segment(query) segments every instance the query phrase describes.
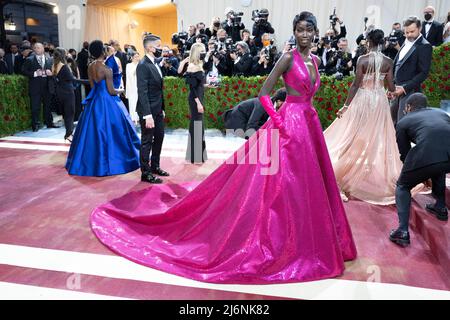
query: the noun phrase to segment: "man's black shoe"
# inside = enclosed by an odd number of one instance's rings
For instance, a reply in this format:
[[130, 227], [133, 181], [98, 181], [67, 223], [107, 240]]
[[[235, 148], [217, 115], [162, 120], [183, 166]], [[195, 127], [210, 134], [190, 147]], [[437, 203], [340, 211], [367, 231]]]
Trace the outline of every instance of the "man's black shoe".
[[171, 175], [160, 168], [156, 168], [158, 169], [152, 169], [151, 172], [153, 174], [155, 174], [160, 176], [167, 177]]
[[142, 182], [147, 182], [153, 184], [162, 184], [163, 182], [162, 180], [156, 177], [149, 173], [145, 174], [142, 174], [141, 179]]
[[396, 244], [403, 247], [408, 247], [406, 246], [410, 245], [410, 237], [409, 232], [405, 231], [403, 231], [396, 229], [398, 230], [393, 230], [391, 231], [389, 239]]
[[433, 205], [431, 204], [427, 204], [426, 207], [427, 211], [433, 214], [438, 220], [443, 221], [448, 221], [448, 212], [447, 208], [437, 208]]

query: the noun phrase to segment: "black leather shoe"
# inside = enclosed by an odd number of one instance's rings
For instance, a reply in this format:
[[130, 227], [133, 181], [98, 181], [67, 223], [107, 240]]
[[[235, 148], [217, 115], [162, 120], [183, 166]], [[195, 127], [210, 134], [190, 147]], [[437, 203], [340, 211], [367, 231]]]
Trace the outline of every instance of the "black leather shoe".
[[427, 204], [426, 207], [427, 211], [434, 215], [438, 220], [443, 221], [448, 221], [448, 212], [447, 208], [437, 208], [433, 205], [431, 204]]
[[153, 169], [151, 170], [152, 174], [155, 174], [160, 176], [167, 177], [171, 175], [160, 168], [156, 168], [158, 169]]
[[153, 184], [162, 184], [163, 182], [164, 181], [156, 177], [151, 174], [147, 173], [149, 174], [142, 174], [141, 179], [142, 182], [147, 182]]
[[389, 239], [394, 243], [398, 245], [404, 247], [408, 247], [406, 246], [410, 245], [410, 237], [409, 232], [405, 231], [403, 231], [396, 229], [398, 230], [393, 230], [391, 231]]
[[54, 124], [50, 124], [52, 125], [47, 125], [47, 128], [51, 129], [52, 128], [59, 128], [61, 127]]

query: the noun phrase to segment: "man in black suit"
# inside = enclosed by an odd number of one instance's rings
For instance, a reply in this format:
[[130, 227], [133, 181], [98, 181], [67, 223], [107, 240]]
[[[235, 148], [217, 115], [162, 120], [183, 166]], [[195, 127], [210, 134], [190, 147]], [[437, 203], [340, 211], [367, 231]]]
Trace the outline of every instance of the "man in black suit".
[[[448, 213], [445, 202], [446, 174], [450, 172], [450, 115], [439, 109], [427, 108], [427, 98], [421, 93], [415, 93], [408, 98], [405, 112], [407, 115], [397, 123], [396, 129], [397, 135], [397, 141], [402, 161], [404, 165], [400, 176], [397, 182], [396, 201], [400, 225], [398, 229], [391, 231], [390, 240], [399, 245], [406, 246], [410, 244], [409, 229], [409, 221], [411, 198], [411, 189], [424, 181], [431, 179], [433, 196], [437, 199], [435, 205], [427, 204], [426, 209], [440, 220], [448, 221]], [[411, 149], [411, 143], [416, 145]]]
[[[89, 53], [88, 49], [89, 47], [89, 42], [85, 41], [83, 44], [83, 46], [82, 50], [78, 53], [76, 62], [80, 72], [80, 78], [83, 79], [88, 79], [88, 77]], [[85, 92], [86, 96], [88, 95], [91, 89], [89, 84], [85, 84], [84, 86], [85, 88]]]
[[[258, 98], [253, 98], [242, 102], [232, 109], [226, 111], [224, 114], [225, 129], [229, 130], [233, 130], [235, 135], [245, 139], [249, 138], [265, 124], [269, 117], [265, 111]], [[275, 108], [278, 109], [283, 104], [286, 99], [287, 91], [283, 88], [278, 90], [272, 98]]]
[[9, 70], [8, 65], [4, 58], [5, 56], [5, 52], [1, 47], [0, 50], [0, 74], [9, 74]]
[[[138, 97], [137, 112], [140, 118], [140, 123], [142, 132], [141, 141], [140, 158], [142, 175], [141, 180], [145, 182], [154, 183], [161, 183], [164, 181], [153, 175], [166, 176], [170, 175], [160, 168], [160, 157], [164, 136], [164, 121], [165, 113], [163, 91], [163, 74], [155, 59], [162, 56], [161, 42], [160, 38], [154, 35], [147, 35], [144, 39], [143, 43], [146, 54], [137, 67], [136, 73], [137, 77]], [[150, 165], [150, 153], [152, 153]]]
[[404, 23], [406, 40], [396, 57], [394, 63], [394, 79], [396, 86], [396, 91], [391, 97], [391, 115], [395, 125], [404, 115], [405, 102], [410, 95], [417, 92], [421, 92], [421, 85], [428, 77], [430, 70], [432, 58], [432, 47], [426, 39], [421, 34], [421, 21], [416, 17], [409, 17]]
[[434, 47], [443, 44], [444, 25], [436, 21], [434, 21], [435, 11], [434, 7], [429, 6], [424, 9], [424, 17], [425, 21], [421, 32], [424, 38]]
[[43, 104], [44, 116], [44, 121], [48, 129], [49, 128], [57, 128], [53, 123], [53, 119], [50, 107], [50, 95], [48, 81], [48, 77], [52, 76], [52, 71], [51, 71], [53, 62], [51, 58], [47, 58], [44, 53], [44, 46], [40, 43], [36, 43], [34, 46], [34, 55], [32, 55], [26, 59], [22, 67], [22, 73], [29, 78], [29, 91], [32, 113], [32, 128], [34, 133], [39, 130], [41, 103]]
[[236, 44], [237, 52], [230, 54], [230, 57], [233, 62], [233, 76], [242, 76], [246, 77], [250, 76], [252, 68], [253, 63], [253, 59], [250, 53], [250, 50], [248, 44], [242, 41]]
[[20, 54], [19, 53], [18, 46], [15, 44], [11, 44], [10, 49], [10, 53], [6, 54], [5, 59], [6, 62], [8, 66], [8, 72], [9, 74], [13, 74], [15, 73], [15, 69], [14, 68], [16, 59], [18, 58]]

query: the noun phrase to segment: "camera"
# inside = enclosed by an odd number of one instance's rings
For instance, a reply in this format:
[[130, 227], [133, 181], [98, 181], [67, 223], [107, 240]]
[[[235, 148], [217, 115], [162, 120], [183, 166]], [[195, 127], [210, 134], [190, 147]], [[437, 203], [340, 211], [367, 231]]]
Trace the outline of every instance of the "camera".
[[335, 26], [336, 25], [338, 20], [339, 20], [336, 14], [336, 9], [335, 7], [332, 15], [330, 15], [329, 19], [332, 26]]
[[174, 33], [172, 36], [172, 44], [176, 45], [181, 46], [184, 44], [182, 40], [187, 41], [189, 37], [189, 34], [186, 32], [181, 32], [177, 33]]
[[388, 46], [391, 47], [396, 47], [399, 42], [399, 41], [404, 35], [403, 31], [399, 30], [396, 30], [392, 31], [387, 40], [388, 40]]
[[268, 61], [275, 61], [276, 49], [273, 45], [273, 40], [271, 40], [271, 44], [268, 46], [264, 47], [261, 51], [261, 52], [264, 56], [264, 58]]
[[256, 23], [263, 23], [267, 22], [269, 14], [269, 11], [266, 9], [263, 9], [259, 10], [253, 10], [252, 13], [252, 20]]
[[229, 13], [232, 25], [232, 26], [237, 27], [241, 25], [242, 21], [242, 16], [245, 14], [242, 12], [238, 12], [230, 11], [230, 13]]
[[296, 47], [297, 43], [295, 38], [293, 37], [292, 37], [288, 40], [287, 45], [289, 45], [291, 50], [292, 49], [295, 47]]

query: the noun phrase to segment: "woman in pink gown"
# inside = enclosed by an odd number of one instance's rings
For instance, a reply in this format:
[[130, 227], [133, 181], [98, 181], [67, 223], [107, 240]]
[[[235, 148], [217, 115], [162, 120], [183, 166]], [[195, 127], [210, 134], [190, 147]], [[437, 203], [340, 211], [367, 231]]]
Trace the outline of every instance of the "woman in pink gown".
[[[316, 30], [316, 20], [312, 14], [305, 12], [295, 17], [293, 29], [299, 46], [282, 57], [262, 89], [261, 98], [272, 118], [228, 160], [200, 184], [155, 186], [150, 189], [128, 195], [96, 208], [91, 215], [91, 226], [97, 237], [112, 250], [133, 261], [149, 267], [196, 280], [215, 283], [252, 284], [267, 284], [311, 281], [343, 275], [345, 261], [355, 259], [356, 249], [340, 197], [318, 116], [312, 105], [312, 98], [319, 87], [318, 62], [310, 53], [310, 46]], [[274, 110], [273, 105], [267, 103], [267, 97], [280, 75], [284, 77], [289, 96], [278, 114]], [[256, 157], [268, 159], [255, 161]]]

